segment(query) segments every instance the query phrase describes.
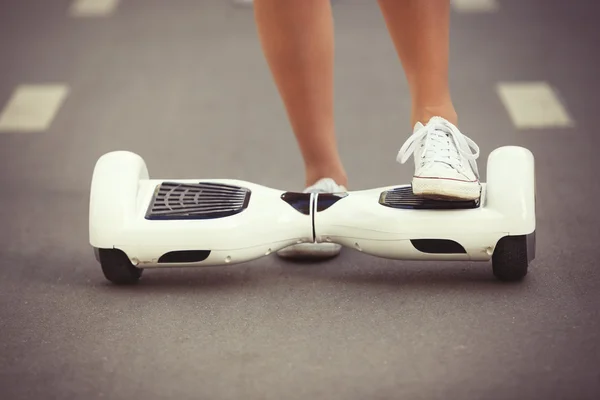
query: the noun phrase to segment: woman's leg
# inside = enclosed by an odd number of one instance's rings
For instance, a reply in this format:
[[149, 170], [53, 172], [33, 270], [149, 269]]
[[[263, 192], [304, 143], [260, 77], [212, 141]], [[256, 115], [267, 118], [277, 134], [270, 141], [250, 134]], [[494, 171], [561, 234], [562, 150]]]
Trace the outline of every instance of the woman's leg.
[[[413, 134], [407, 141], [400, 151], [398, 159], [403, 164], [412, 153], [415, 160], [415, 172], [412, 183], [413, 192], [418, 195], [456, 199], [476, 199], [481, 192], [476, 162], [479, 150], [476, 144], [457, 129], [457, 114], [451, 99], [448, 80], [450, 0], [378, 0], [387, 26], [402, 64], [410, 89], [412, 101], [411, 119], [414, 129]], [[472, 147], [476, 153], [470, 152]]]
[[[330, 0], [254, 0], [253, 4], [258, 31], [264, 54], [287, 111], [288, 117], [300, 148], [305, 164], [305, 177], [306, 191], [344, 191], [347, 184], [347, 177], [338, 153], [335, 135], [333, 96], [333, 78], [334, 44], [333, 19]], [[294, 258], [329, 258], [339, 254], [341, 246], [333, 243], [304, 243], [297, 245], [293, 245], [279, 251], [278, 256]]]
[[338, 184], [347, 186], [347, 177], [338, 153], [335, 132], [333, 98], [333, 78], [334, 44], [333, 19], [330, 0], [254, 0], [255, 18], [263, 51], [287, 111], [288, 117], [300, 148], [305, 164], [307, 186], [312, 185], [322, 178], [332, 178]]
[[378, 0], [385, 21], [403, 67], [410, 89], [412, 101], [412, 108], [411, 117], [413, 126], [418, 122], [426, 123], [432, 116], [441, 116], [456, 125], [457, 115], [451, 99], [448, 80], [449, 56], [449, 26], [450, 0]]

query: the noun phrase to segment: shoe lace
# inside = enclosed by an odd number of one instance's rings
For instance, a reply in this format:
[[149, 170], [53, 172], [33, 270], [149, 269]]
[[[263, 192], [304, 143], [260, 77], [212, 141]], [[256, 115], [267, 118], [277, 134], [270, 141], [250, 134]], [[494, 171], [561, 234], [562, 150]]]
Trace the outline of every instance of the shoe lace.
[[424, 148], [421, 153], [422, 163], [425, 164], [436, 162], [442, 162], [454, 168], [462, 166], [462, 162], [461, 155], [468, 160], [473, 171], [478, 178], [479, 176], [476, 160], [479, 156], [479, 147], [474, 141], [460, 132], [457, 127], [445, 120], [431, 122], [416, 131], [408, 138], [399, 151], [397, 161], [404, 164], [414, 152], [418, 145]]

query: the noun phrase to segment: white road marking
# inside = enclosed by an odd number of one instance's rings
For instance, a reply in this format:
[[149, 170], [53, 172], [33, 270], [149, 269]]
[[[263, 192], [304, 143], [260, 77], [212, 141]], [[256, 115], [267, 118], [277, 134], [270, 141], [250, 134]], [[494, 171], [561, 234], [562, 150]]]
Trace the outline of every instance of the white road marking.
[[48, 129], [69, 92], [68, 86], [60, 84], [49, 84], [45, 85], [21, 85], [17, 87], [0, 115], [0, 132], [39, 132]]
[[451, 3], [455, 11], [463, 13], [471, 13], [492, 12], [496, 12], [499, 8], [499, 4], [497, 0], [451, 0]]
[[114, 12], [118, 6], [119, 0], [74, 0], [69, 9], [69, 15], [73, 17], [103, 17], [108, 16]]
[[509, 115], [516, 127], [521, 129], [559, 127], [573, 127], [574, 123], [566, 109], [560, 101], [558, 96], [548, 83], [544, 82], [507, 82], [497, 84], [496, 90], [508, 112]]

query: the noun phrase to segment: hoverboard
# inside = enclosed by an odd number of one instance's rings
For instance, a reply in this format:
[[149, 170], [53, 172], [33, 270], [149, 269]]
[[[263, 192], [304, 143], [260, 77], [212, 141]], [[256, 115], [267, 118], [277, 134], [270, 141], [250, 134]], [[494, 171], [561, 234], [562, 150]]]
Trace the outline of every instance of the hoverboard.
[[494, 150], [488, 157], [487, 182], [483, 183], [480, 198], [473, 201], [449, 201], [425, 199], [413, 195], [410, 184], [339, 193], [304, 193], [284, 191], [241, 180], [223, 179], [150, 179], [145, 162], [139, 155], [126, 151], [116, 151], [105, 154], [96, 163], [92, 178], [89, 214], [89, 240], [106, 279], [116, 284], [134, 283], [140, 278], [144, 269], [164, 267], [194, 267], [236, 264], [258, 259], [291, 245], [314, 242], [336, 243], [378, 257], [407, 260], [491, 261], [494, 276], [503, 281], [520, 281], [527, 273], [529, 264], [535, 258], [535, 191], [534, 158], [530, 151], [522, 147], [506, 146]]

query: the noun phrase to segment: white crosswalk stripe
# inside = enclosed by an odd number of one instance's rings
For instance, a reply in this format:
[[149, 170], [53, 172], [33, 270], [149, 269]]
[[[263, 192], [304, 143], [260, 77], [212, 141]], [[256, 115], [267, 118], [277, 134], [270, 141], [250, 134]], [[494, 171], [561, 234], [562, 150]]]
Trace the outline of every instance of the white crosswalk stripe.
[[520, 129], [539, 128], [566, 127], [570, 127], [574, 125], [573, 121], [554, 90], [547, 82], [502, 82], [497, 84], [497, 91], [515, 126]]
[[61, 84], [48, 84], [44, 85], [22, 85], [16, 88], [8, 102], [0, 115], [0, 132], [38, 132], [47, 130], [51, 124], [69, 92], [68, 86]]
[[103, 17], [108, 16], [114, 13], [118, 6], [120, 0], [74, 0], [69, 9], [69, 15], [72, 17]]
[[451, 3], [455, 11], [463, 13], [474, 13], [491, 12], [495, 12], [499, 10], [500, 6], [497, 0], [451, 0]]

